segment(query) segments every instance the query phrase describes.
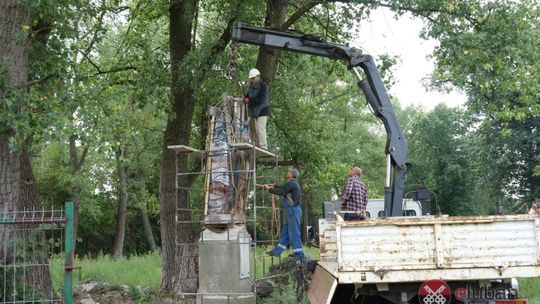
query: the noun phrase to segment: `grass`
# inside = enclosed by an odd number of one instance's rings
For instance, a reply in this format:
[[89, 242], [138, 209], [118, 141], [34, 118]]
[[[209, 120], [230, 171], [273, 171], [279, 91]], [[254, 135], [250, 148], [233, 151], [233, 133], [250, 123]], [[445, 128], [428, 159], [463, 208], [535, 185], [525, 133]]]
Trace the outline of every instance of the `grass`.
[[[128, 258], [114, 259], [107, 255], [102, 255], [95, 258], [76, 258], [74, 262], [75, 267], [81, 267], [80, 271], [81, 277], [79, 281], [79, 270], [75, 269], [73, 273], [74, 285], [78, 284], [81, 281], [94, 280], [108, 283], [115, 285], [140, 286], [155, 291], [159, 290], [161, 279], [161, 256], [158, 252], [145, 255], [135, 256]], [[257, 265], [256, 277], [259, 278], [268, 274], [269, 269], [272, 264], [272, 258], [264, 254], [272, 247], [257, 247]], [[52, 273], [55, 290], [60, 290], [63, 283], [63, 256], [55, 256], [51, 262], [52, 266]], [[304, 251], [307, 256], [316, 259], [319, 257], [319, 249], [312, 247], [304, 247]], [[289, 250], [282, 253], [282, 258], [287, 257], [292, 252]], [[273, 258], [273, 264], [279, 263], [279, 258]]]
[[524, 279], [519, 279], [520, 295], [521, 298], [527, 298], [529, 304], [540, 304], [540, 278], [522, 278]]
[[[159, 290], [161, 279], [161, 256], [158, 252], [150, 254], [119, 259], [114, 259], [107, 255], [99, 256], [93, 259], [87, 258], [77, 258], [74, 263], [75, 266], [81, 266], [81, 278], [83, 281], [90, 280], [95, 280], [109, 283], [113, 285], [126, 285], [132, 287], [139, 286], [146, 287], [153, 291]], [[520, 286], [520, 297], [529, 299], [529, 304], [540, 304], [540, 278], [525, 278], [519, 280]], [[268, 274], [269, 269], [272, 264], [272, 257], [265, 256], [265, 252], [271, 249], [270, 247], [257, 247], [257, 264], [256, 277], [260, 278]], [[63, 282], [63, 257], [57, 256], [52, 261], [52, 273], [54, 282], [55, 290], [60, 290]], [[304, 247], [304, 251], [307, 256], [316, 259], [319, 257], [319, 249], [312, 247]], [[79, 283], [79, 270], [74, 270], [74, 284]], [[283, 253], [282, 257], [285, 257], [292, 252], [289, 250]], [[274, 264], [279, 262], [279, 258], [273, 258]]]
[[[108, 283], [115, 285], [140, 286], [155, 291], [159, 290], [161, 279], [161, 258], [160, 253], [155, 253], [127, 258], [115, 259], [107, 255], [99, 256], [96, 258], [77, 258], [74, 262], [75, 267], [81, 266], [81, 281], [94, 280]], [[53, 266], [52, 273], [54, 282], [55, 290], [60, 290], [63, 283], [63, 257], [59, 256], [54, 258], [52, 262]], [[73, 273], [74, 281], [75, 286], [79, 281], [79, 270], [75, 269]]]

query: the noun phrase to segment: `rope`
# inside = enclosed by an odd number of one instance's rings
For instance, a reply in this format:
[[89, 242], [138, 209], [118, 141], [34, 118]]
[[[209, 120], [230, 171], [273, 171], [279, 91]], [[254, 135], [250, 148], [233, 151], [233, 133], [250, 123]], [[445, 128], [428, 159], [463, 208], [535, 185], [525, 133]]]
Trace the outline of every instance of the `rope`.
[[[277, 212], [275, 200], [275, 196], [273, 193], [271, 196], [272, 207], [271, 222], [271, 226], [270, 233], [272, 237], [272, 243], [274, 243], [274, 237], [278, 237], [279, 230], [279, 226], [277, 223]], [[275, 233], [274, 231], [275, 229]]]

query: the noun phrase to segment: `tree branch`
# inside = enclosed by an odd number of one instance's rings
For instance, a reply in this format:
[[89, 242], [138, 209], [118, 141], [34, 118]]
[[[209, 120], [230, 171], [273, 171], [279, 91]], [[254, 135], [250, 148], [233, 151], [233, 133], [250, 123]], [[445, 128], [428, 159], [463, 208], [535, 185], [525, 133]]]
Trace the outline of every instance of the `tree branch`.
[[202, 66], [205, 68], [212, 66], [216, 59], [217, 55], [223, 51], [228, 44], [230, 40], [231, 36], [232, 27], [236, 19], [235, 13], [228, 21], [225, 29], [222, 33], [217, 41], [212, 47], [209, 55]]
[[311, 1], [305, 4], [301, 7], [295, 12], [285, 21], [281, 27], [281, 29], [287, 29], [293, 24], [299, 20], [303, 15], [319, 4], [326, 2], [324, 0], [320, 0], [318, 1]]
[[103, 10], [99, 16], [98, 19], [97, 23], [93, 31], [93, 36], [86, 48], [84, 52], [85, 54], [89, 54], [98, 38], [98, 34], [101, 28], [102, 28], [103, 21], [104, 15], [105, 17], [106, 10]]
[[[311, 1], [307, 3], [302, 6], [295, 12], [289, 18], [282, 26], [281, 29], [286, 29], [296, 22], [313, 8], [319, 4], [332, 2], [351, 3], [351, 0], [317, 0], [315, 1]], [[437, 21], [431, 16], [431, 14], [444, 12], [433, 8], [425, 8], [421, 9], [410, 6], [404, 6], [394, 5], [380, 1], [378, 4], [379, 6], [389, 8], [394, 11], [407, 11], [425, 18], [434, 23]]]
[[88, 153], [88, 146], [85, 146], [83, 150], [82, 154], [79, 159], [77, 163], [75, 168], [77, 173], [82, 167], [82, 165], [83, 165]]
[[86, 76], [79, 78], [81, 79], [85, 79], [89, 78], [93, 76], [96, 76], [104, 74], [114, 73], [127, 70], [133, 70], [137, 71], [137, 68], [133, 66], [128, 66], [122, 67], [106, 70], [101, 70], [101, 68], [85, 53], [78, 49], [77, 50], [78, 52], [82, 54], [85, 58], [97, 71], [96, 73], [91, 76]]
[[381, 2], [379, 2], [379, 6], [389, 8], [392, 10], [397, 11], [407, 11], [425, 18], [429, 20], [431, 22], [436, 24], [436, 20], [430, 15], [434, 13], [439, 13], [444, 12], [439, 10], [426, 8], [424, 9], [420, 9], [408, 6], [404, 6], [392, 5], [387, 3]]
[[94, 76], [105, 74], [107, 74], [119, 72], [128, 70], [132, 70], [136, 71], [138, 70], [136, 67], [132, 66], [124, 66], [126, 67], [121, 67], [108, 70], [101, 71], [97, 73], [94, 74]]
[[92, 61], [86, 52], [80, 51], [82, 50], [77, 49], [77, 51], [81, 53], [85, 58], [98, 72], [99, 73], [101, 73], [101, 68], [100, 70], [99, 66]]
[[78, 173], [76, 169], [78, 160], [77, 159], [77, 153], [76, 140], [77, 138], [75, 134], [71, 134], [69, 138], [69, 155], [70, 159], [71, 171], [73, 174]]
[[137, 17], [138, 16], [137, 13], [139, 11], [140, 7], [142, 4], [142, 0], [139, 0], [136, 5], [132, 13], [131, 14], [131, 18], [126, 31], [122, 38], [122, 40], [119, 47], [116, 52], [116, 55], [118, 55], [120, 51], [121, 50], [122, 50], [128, 35], [129, 35], [131, 30], [133, 26], [133, 23]]
[[27, 88], [28, 87], [39, 84], [48, 80], [53, 77], [58, 76], [58, 74], [51, 74], [42, 78], [30, 81], [26, 83], [15, 87], [17, 89]]

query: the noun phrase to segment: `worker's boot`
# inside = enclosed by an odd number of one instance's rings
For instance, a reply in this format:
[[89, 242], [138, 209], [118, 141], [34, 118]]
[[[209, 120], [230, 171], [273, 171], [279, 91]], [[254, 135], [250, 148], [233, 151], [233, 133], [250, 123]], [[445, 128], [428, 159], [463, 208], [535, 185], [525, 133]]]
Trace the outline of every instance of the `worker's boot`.
[[303, 256], [299, 256], [292, 254], [291, 254], [287, 257], [291, 260], [296, 261], [302, 261], [306, 258]]
[[275, 257], [277, 257], [280, 255], [276, 255], [273, 251], [269, 251], [265, 253], [269, 256]]

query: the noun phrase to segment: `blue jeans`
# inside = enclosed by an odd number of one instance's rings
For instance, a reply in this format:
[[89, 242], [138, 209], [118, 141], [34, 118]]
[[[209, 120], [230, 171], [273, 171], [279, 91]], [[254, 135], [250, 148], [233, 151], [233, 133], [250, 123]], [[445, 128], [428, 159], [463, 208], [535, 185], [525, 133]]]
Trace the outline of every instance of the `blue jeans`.
[[290, 246], [292, 245], [293, 255], [300, 258], [304, 257], [302, 246], [301, 233], [301, 223], [302, 211], [300, 206], [296, 206], [292, 207], [287, 205], [288, 204], [285, 200], [285, 223], [283, 226], [279, 242], [272, 250], [273, 254], [278, 255], [282, 253]]

